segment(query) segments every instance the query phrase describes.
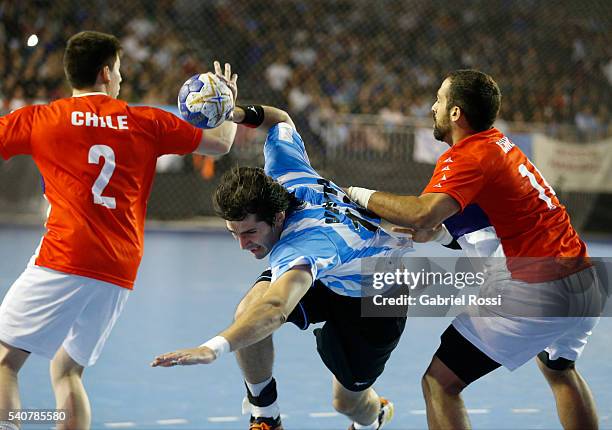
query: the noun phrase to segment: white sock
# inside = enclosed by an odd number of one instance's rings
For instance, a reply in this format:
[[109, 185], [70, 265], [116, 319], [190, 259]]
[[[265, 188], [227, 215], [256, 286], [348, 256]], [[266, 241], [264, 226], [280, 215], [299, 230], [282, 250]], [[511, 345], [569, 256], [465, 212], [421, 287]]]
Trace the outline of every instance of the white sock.
[[280, 414], [280, 409], [276, 401], [273, 403], [265, 407], [259, 407], [251, 405], [251, 415], [254, 417], [268, 417], [277, 418]]
[[356, 430], [363, 429], [371, 430], [375, 430], [377, 429], [379, 424], [378, 421], [378, 417], [377, 417], [374, 422], [369, 425], [362, 425], [356, 422], [353, 422], [353, 425]]
[[248, 388], [251, 394], [255, 397], [259, 396], [263, 390], [272, 380], [272, 376], [260, 383], [254, 384], [250, 383], [247, 381], [245, 381]]

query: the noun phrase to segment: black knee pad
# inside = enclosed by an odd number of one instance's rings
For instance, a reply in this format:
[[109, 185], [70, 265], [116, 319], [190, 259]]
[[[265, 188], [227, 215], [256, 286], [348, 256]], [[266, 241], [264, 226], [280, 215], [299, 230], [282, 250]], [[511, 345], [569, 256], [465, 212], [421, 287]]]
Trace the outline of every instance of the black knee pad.
[[537, 356], [540, 361], [547, 367], [552, 370], [561, 371], [575, 368], [575, 362], [561, 357], [552, 361], [547, 351], [542, 351]]

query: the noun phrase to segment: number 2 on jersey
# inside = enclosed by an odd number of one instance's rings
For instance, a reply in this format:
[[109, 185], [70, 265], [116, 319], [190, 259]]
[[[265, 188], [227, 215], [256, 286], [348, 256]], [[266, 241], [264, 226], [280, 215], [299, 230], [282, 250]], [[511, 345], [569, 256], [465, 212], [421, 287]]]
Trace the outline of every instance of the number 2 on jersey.
[[116, 199], [113, 197], [103, 196], [102, 194], [105, 188], [108, 184], [116, 167], [114, 151], [109, 146], [103, 145], [95, 145], [90, 148], [88, 158], [89, 164], [99, 164], [101, 158], [103, 158], [103, 166], [100, 173], [97, 178], [92, 187], [92, 191], [94, 203], [112, 209], [116, 209]]
[[[552, 201], [550, 197], [546, 195], [545, 189], [538, 183], [536, 178], [534, 174], [523, 164], [521, 164], [518, 169], [518, 170], [522, 177], [527, 177], [530, 183], [533, 187], [539, 194], [539, 199], [543, 200], [548, 206], [549, 210], [553, 210], [557, 207]], [[556, 195], [555, 191], [552, 188], [544, 178], [536, 167], [532, 165], [536, 172], [537, 172], [548, 189], [551, 195]]]

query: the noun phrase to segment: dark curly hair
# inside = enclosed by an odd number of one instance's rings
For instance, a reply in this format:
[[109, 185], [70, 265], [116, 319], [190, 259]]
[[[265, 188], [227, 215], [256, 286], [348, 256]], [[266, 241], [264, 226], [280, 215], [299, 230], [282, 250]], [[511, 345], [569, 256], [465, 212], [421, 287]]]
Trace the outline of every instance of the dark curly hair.
[[467, 69], [453, 71], [446, 76], [450, 80], [450, 86], [447, 104], [448, 109], [454, 106], [459, 106], [465, 115], [470, 126], [474, 131], [478, 132], [487, 130], [491, 128], [498, 115], [501, 104], [501, 92], [497, 84], [492, 77], [480, 71]]
[[223, 175], [220, 185], [216, 189], [213, 196], [213, 204], [216, 214], [227, 221], [242, 221], [250, 214], [255, 214], [258, 221], [264, 221], [270, 225], [274, 223], [275, 215], [292, 207], [295, 202], [296, 198], [280, 184], [265, 174], [264, 169], [252, 167], [235, 167]]

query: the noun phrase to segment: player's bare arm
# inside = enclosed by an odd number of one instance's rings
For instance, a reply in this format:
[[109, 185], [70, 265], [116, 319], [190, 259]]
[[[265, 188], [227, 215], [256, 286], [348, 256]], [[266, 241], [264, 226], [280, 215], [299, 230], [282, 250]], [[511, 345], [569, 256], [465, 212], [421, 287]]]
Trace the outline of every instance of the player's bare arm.
[[269, 106], [259, 106], [253, 105], [243, 106], [237, 105], [234, 111], [233, 121], [239, 124], [250, 124], [244, 121], [249, 119], [247, 116], [247, 110], [251, 110], [251, 112], [256, 114], [261, 122], [255, 125], [259, 128], [266, 130], [279, 123], [288, 123], [294, 128], [296, 127], [287, 112], [277, 108]]
[[453, 197], [444, 193], [427, 193], [420, 196], [405, 196], [353, 187], [349, 187], [349, 196], [355, 201], [377, 215], [398, 226], [409, 227], [421, 230], [433, 229], [449, 217], [460, 211], [460, 205]]
[[[305, 266], [297, 266], [284, 274], [277, 280], [271, 284], [267, 292], [249, 309], [236, 319], [232, 325], [210, 341], [222, 338], [229, 346], [229, 350], [235, 351], [253, 344], [267, 337], [277, 330], [286, 320], [288, 316], [311, 286], [313, 281], [309, 268]], [[206, 346], [207, 342], [199, 347], [175, 351], [157, 356], [151, 364], [154, 367], [169, 367], [180, 365], [209, 364], [221, 355], [215, 351], [215, 346]]]
[[216, 128], [203, 130], [202, 137], [199, 146], [194, 152], [201, 155], [220, 156], [228, 153], [232, 146], [236, 134], [237, 128], [236, 124], [230, 121], [226, 121]]

